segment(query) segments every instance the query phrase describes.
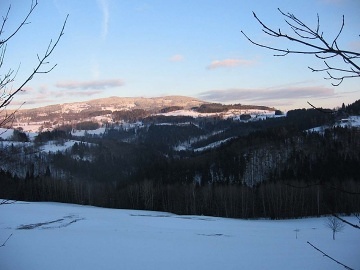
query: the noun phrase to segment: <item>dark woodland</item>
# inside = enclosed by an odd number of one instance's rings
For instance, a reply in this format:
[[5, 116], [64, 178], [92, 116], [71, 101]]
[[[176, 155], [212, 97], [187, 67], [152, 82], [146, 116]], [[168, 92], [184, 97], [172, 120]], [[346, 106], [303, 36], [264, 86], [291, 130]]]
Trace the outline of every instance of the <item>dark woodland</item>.
[[[145, 128], [123, 128], [108, 126], [103, 136], [85, 135], [66, 152], [48, 153], [40, 152], [36, 148], [50, 141], [55, 141], [60, 144], [75, 137], [71, 134], [72, 127], [91, 130], [99, 127], [97, 123], [86, 122], [39, 133], [35, 139], [36, 146], [21, 149], [13, 145], [1, 150], [2, 163], [9, 164], [8, 169], [0, 170], [0, 197], [5, 199], [33, 201], [51, 201], [92, 205], [115, 208], [143, 209], [185, 214], [207, 215], [240, 218], [297, 218], [338, 213], [350, 214], [360, 212], [360, 132], [358, 128], [333, 125], [341, 115], [358, 114], [360, 110], [360, 101], [341, 108], [336, 114], [326, 114], [316, 109], [301, 109], [289, 111], [285, 117], [250, 122], [208, 118], [149, 116], [144, 111], [136, 111], [134, 115], [118, 112], [113, 114], [118, 120], [135, 121], [142, 119]], [[202, 140], [192, 142], [192, 150], [175, 151], [173, 146], [207, 134], [214, 134]], [[201, 151], [197, 149], [218, 141], [225, 141], [220, 146]], [[13, 134], [18, 141], [26, 141], [27, 137], [20, 130]], [[314, 132], [309, 129], [321, 126], [329, 126], [321, 131]], [[204, 105], [200, 110], [207, 109]]]

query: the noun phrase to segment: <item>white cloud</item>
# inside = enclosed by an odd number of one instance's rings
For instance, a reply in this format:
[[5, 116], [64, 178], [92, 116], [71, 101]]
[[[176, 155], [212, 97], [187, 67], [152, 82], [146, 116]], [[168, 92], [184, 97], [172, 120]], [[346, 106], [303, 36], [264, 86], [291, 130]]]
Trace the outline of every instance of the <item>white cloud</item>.
[[236, 102], [259, 103], [264, 104], [264, 102], [269, 103], [283, 103], [286, 101], [301, 99], [326, 98], [333, 97], [335, 96], [334, 89], [325, 87], [317, 86], [308, 86], [300, 87], [294, 86], [290, 87], [270, 88], [248, 89], [234, 89], [214, 90], [203, 92], [198, 95], [199, 98], [204, 100], [216, 102]]
[[346, 0], [321, 0], [322, 3], [329, 4], [344, 4], [348, 1]]
[[226, 59], [222, 60], [216, 60], [210, 63], [211, 64], [207, 66], [208, 69], [227, 68], [235, 67], [240, 66], [251, 66], [255, 64], [256, 63], [254, 60], [238, 59]]
[[106, 39], [108, 33], [109, 21], [110, 16], [109, 9], [109, 5], [107, 0], [98, 0], [98, 3], [100, 7], [103, 16], [102, 25], [102, 38], [105, 39]]
[[85, 89], [83, 90], [90, 89], [97, 89], [95, 90], [110, 88], [119, 86], [123, 86], [124, 82], [122, 80], [118, 79], [106, 79], [108, 80], [103, 80], [83, 81], [64, 81], [56, 83], [56, 87], [60, 88], [71, 89]]
[[71, 98], [78, 97], [84, 97], [88, 98], [95, 95], [100, 94], [104, 91], [101, 89], [93, 89], [85, 91], [81, 89], [80, 90], [72, 88], [68, 88], [67, 90], [63, 91], [55, 90], [51, 90], [46, 86], [41, 86], [36, 89], [32, 88], [27, 88], [26, 90], [32, 89], [28, 93], [28, 91], [22, 93], [22, 98], [18, 99], [14, 99], [10, 105], [9, 109], [18, 109], [20, 106], [25, 105], [22, 107], [30, 107], [30, 108], [34, 107], [43, 106], [51, 104], [55, 104], [59, 103], [59, 98], [62, 102], [64, 98], [73, 97]]

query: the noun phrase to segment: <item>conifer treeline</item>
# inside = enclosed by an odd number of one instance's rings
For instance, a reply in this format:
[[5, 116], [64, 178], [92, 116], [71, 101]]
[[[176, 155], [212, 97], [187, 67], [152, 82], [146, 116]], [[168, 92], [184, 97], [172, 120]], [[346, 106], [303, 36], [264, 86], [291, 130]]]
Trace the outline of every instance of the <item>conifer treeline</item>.
[[[90, 205], [113, 208], [150, 210], [163, 211], [186, 215], [204, 215], [237, 218], [269, 218], [274, 219], [307, 217], [335, 213], [343, 213], [348, 214], [360, 212], [360, 190], [358, 182], [351, 180], [342, 181], [341, 185], [333, 183], [304, 182], [294, 181], [285, 183], [269, 181], [252, 188], [237, 184], [211, 184], [200, 186], [196, 184], [178, 183], [164, 185], [154, 181], [148, 180], [122, 186], [109, 183], [95, 183], [79, 181], [55, 180], [49, 177], [42, 177], [31, 179], [19, 179], [7, 178], [1, 171], [1, 186], [0, 197], [28, 201], [50, 201]], [[352, 191], [353, 195], [343, 191]]]
[[[102, 139], [88, 137], [86, 142], [76, 143], [70, 150], [53, 154], [37, 153], [36, 149], [26, 149], [29, 153], [22, 152], [14, 146], [8, 149], [9, 161], [13, 155], [16, 163], [10, 163], [27, 171], [23, 178], [0, 170], [0, 198], [35, 201], [56, 201], [110, 207], [167, 211], [180, 214], [191, 214], [246, 218], [264, 217], [269, 218], [290, 218], [328, 214], [334, 212], [349, 213], [360, 212], [360, 132], [358, 128], [338, 127], [311, 132], [303, 130], [331, 122], [330, 115], [313, 110], [296, 110], [288, 113], [286, 118], [269, 120], [246, 124], [217, 119], [200, 119], [195, 125], [186, 118], [186, 125], [151, 125], [141, 130], [109, 130]], [[187, 141], [191, 144], [194, 137], [205, 136], [210, 132], [215, 134], [211, 139], [216, 141], [231, 137], [233, 138], [217, 148], [202, 152], [190, 151], [174, 151], [173, 146], [179, 141]], [[49, 139], [66, 140], [68, 135], [67, 131], [42, 132], [35, 141], [40, 144]]]
[[[27, 174], [26, 179], [20, 179], [2, 171], [0, 197], [19, 200], [40, 201], [54, 201], [94, 205], [106, 207], [165, 211], [181, 214], [209, 215], [242, 218], [250, 218], [263, 217], [277, 219], [320, 215], [334, 212], [349, 213], [360, 212], [360, 133], [358, 129], [344, 128], [335, 128], [322, 133], [304, 133], [288, 137], [287, 133], [276, 130], [254, 133], [250, 136], [238, 139], [216, 150], [188, 158], [168, 159], [149, 151], [143, 146], [138, 146], [137, 151], [128, 145], [118, 153], [116, 141], [111, 145], [103, 145], [106, 151], [101, 151], [98, 161], [94, 163], [67, 159], [65, 155], [58, 153], [57, 161], [68, 167], [77, 177], [58, 179], [51, 175], [49, 167], [44, 175]], [[74, 151], [80, 154], [89, 150], [85, 144], [74, 146]]]

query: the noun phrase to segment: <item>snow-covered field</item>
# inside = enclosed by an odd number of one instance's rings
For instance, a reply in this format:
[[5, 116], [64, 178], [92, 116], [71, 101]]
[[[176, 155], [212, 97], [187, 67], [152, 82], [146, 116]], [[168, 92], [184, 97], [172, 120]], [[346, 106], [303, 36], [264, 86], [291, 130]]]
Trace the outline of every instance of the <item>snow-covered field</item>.
[[[348, 118], [339, 120], [339, 121], [332, 126], [334, 127], [338, 126], [343, 127], [349, 127], [347, 128], [355, 127], [359, 128], [360, 126], [360, 116], [349, 116]], [[309, 132], [318, 132], [321, 134], [323, 134], [326, 128], [327, 129], [331, 127], [327, 126], [319, 126], [321, 127], [317, 127], [307, 130]]]
[[75, 269], [79, 270], [120, 269], [197, 269], [223, 269], [344, 269], [342, 267], [324, 256], [309, 245], [308, 241], [336, 259], [355, 269], [360, 269], [360, 230], [346, 226], [343, 232], [338, 233], [334, 242], [330, 230], [324, 226], [325, 218], [271, 221], [267, 220], [241, 220], [199, 216], [180, 216], [168, 213], [130, 210], [119, 210], [55, 203], [36, 203], [18, 202], [14, 204], [0, 205], [0, 245], [12, 234], [5, 246], [0, 248], [0, 270], [38, 270]]
[[275, 115], [275, 111], [263, 110], [252, 109], [244, 110], [234, 109], [232, 109], [225, 112], [211, 113], [200, 113], [193, 110], [178, 110], [165, 113], [159, 113], [154, 115], [175, 116], [190, 116], [195, 118], [200, 117], [211, 117], [220, 116], [225, 119], [231, 118], [239, 120], [241, 114], [250, 114], [253, 119], [258, 118], [257, 120], [262, 119], [278, 117], [283, 117], [286, 115]]

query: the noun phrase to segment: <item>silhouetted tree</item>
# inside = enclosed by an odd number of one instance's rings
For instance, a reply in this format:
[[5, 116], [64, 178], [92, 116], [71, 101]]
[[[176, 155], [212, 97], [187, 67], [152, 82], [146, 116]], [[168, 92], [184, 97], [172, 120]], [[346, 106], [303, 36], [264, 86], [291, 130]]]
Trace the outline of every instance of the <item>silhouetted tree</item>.
[[[336, 81], [331, 85], [338, 86], [344, 79], [353, 78], [360, 78], [360, 52], [345, 50], [338, 47], [338, 40], [344, 28], [345, 22], [345, 18], [343, 14], [342, 19], [342, 24], [337, 34], [333, 40], [326, 40], [320, 28], [320, 19], [318, 14], [317, 17], [317, 25], [314, 30], [293, 14], [284, 12], [278, 9], [287, 24], [293, 32], [289, 34], [279, 28], [275, 29], [271, 28], [261, 20], [257, 16], [253, 11], [253, 15], [262, 27], [262, 31], [269, 36], [286, 40], [303, 46], [303, 49], [290, 49], [282, 47], [276, 47], [259, 43], [254, 41], [242, 31], [243, 35], [254, 45], [278, 52], [275, 56], [285, 56], [289, 54], [298, 54], [313, 55], [318, 58], [324, 60], [325, 67], [320, 69], [309, 67], [312, 72], [326, 72], [328, 76], [324, 78]], [[328, 61], [333, 58], [340, 58], [344, 61], [345, 65], [344, 67], [333, 66]]]
[[345, 224], [341, 222], [338, 218], [331, 216], [332, 217], [328, 217], [327, 222], [326, 220], [325, 226], [329, 228], [332, 232], [333, 240], [335, 240], [335, 234], [342, 231], [344, 229], [345, 225]]
[[24, 26], [30, 24], [29, 19], [38, 4], [37, 0], [32, 0], [29, 10], [16, 29], [11, 32], [7, 32], [6, 29], [11, 9], [11, 4], [2, 17], [2, 22], [0, 25], [0, 127], [3, 127], [12, 122], [15, 114], [17, 110], [9, 113], [5, 110], [12, 101], [15, 95], [22, 91], [24, 87], [35, 75], [40, 74], [48, 73], [55, 68], [56, 64], [49, 68], [43, 67], [48, 64], [48, 59], [58, 44], [64, 32], [64, 30], [68, 16], [66, 17], [61, 30], [55, 42], [51, 40], [45, 52], [41, 55], [37, 54], [38, 63], [24, 81], [20, 83], [13, 91], [11, 86], [16, 78], [17, 70], [11, 68], [3, 73], [2, 69], [4, 68], [6, 52], [9, 41], [16, 35], [17, 35]]

